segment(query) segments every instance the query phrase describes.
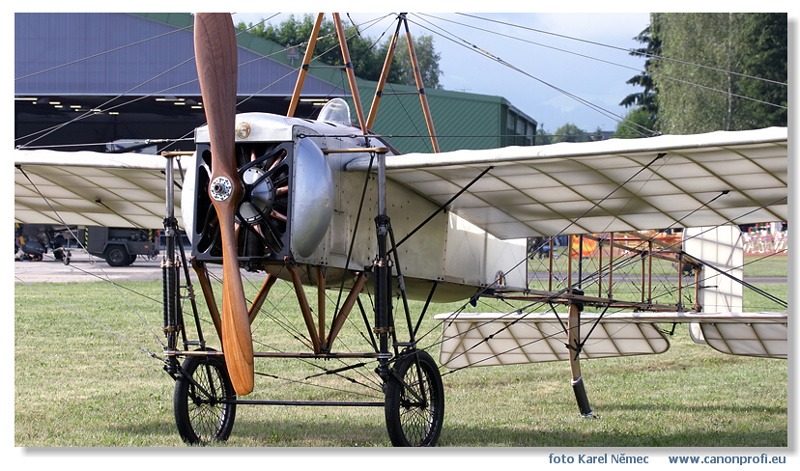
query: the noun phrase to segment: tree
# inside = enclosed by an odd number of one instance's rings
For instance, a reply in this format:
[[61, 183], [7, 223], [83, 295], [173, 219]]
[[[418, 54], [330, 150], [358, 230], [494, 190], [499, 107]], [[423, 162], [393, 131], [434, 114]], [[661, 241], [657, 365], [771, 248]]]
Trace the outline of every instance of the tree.
[[[787, 78], [788, 36], [786, 15], [780, 14], [751, 14], [741, 19], [741, 27], [743, 35], [752, 39], [742, 45], [747, 49], [742, 53], [741, 72], [746, 75], [760, 78], [762, 80], [748, 79], [738, 81], [738, 90], [741, 95], [748, 97], [757, 97], [761, 102], [750, 100], [739, 100], [738, 112], [734, 118], [735, 127], [745, 129], [769, 126], [787, 126]], [[764, 104], [782, 104], [782, 107]], [[774, 82], [785, 84], [779, 85]]]
[[604, 139], [604, 133], [602, 129], [598, 126], [593, 133], [589, 134], [587, 134], [587, 137], [589, 141], [600, 141]]
[[[245, 25], [242, 21], [237, 25], [238, 29], [268, 40], [285, 47], [298, 47], [302, 53], [313, 29], [315, 19], [314, 15], [307, 14], [300, 18], [290, 15], [288, 19], [277, 25], [260, 23]], [[345, 33], [348, 39], [348, 46], [354, 70], [359, 77], [370, 79], [379, 76], [382, 66], [382, 58], [378, 58], [373, 41], [360, 35], [352, 28], [346, 28]], [[334, 21], [325, 18], [321, 24], [315, 51], [315, 58], [328, 65], [343, 65], [341, 50], [339, 46]]]
[[787, 19], [785, 14], [723, 13], [693, 13], [689, 14], [661, 13], [651, 17], [652, 34], [661, 42], [662, 56], [655, 59], [651, 71], [657, 92], [658, 117], [657, 126], [660, 131], [678, 134], [755, 128], [775, 125], [786, 126], [787, 80]]
[[[362, 35], [355, 27], [345, 28], [345, 33], [355, 75], [363, 79], [377, 81], [380, 76], [389, 42], [388, 38], [382, 45], [372, 38]], [[286, 47], [297, 46], [303, 51], [310, 36], [315, 20], [313, 15], [307, 14], [300, 18], [290, 15], [288, 19], [277, 25], [260, 23], [247, 25], [240, 21], [236, 28]], [[439, 78], [442, 74], [439, 65], [440, 56], [435, 50], [432, 36], [422, 36], [413, 38], [422, 77], [426, 88], [440, 88]], [[315, 58], [328, 65], [343, 65], [342, 58], [334, 23], [331, 19], [326, 18], [321, 23], [319, 35], [315, 50]], [[415, 83], [404, 35], [398, 41], [389, 76], [389, 82], [412, 85]]]
[[639, 56], [647, 58], [644, 65], [644, 71], [625, 82], [630, 85], [644, 87], [643, 91], [630, 94], [621, 101], [619, 105], [627, 107], [635, 106], [655, 114], [657, 113], [657, 106], [655, 98], [656, 92], [652, 77], [649, 71], [652, 58], [660, 55], [661, 51], [660, 41], [652, 36], [649, 24], [641, 33], [634, 38], [637, 41], [645, 44], [645, 47], [633, 50], [629, 54], [633, 56]]
[[627, 95], [620, 103], [622, 107], [636, 107], [625, 116], [625, 121], [619, 124], [615, 135], [628, 138], [648, 136], [654, 128], [658, 112], [658, 107], [656, 98], [657, 90], [650, 71], [653, 59], [661, 55], [661, 45], [659, 40], [652, 35], [650, 24], [641, 33], [634, 38], [638, 42], [645, 44], [645, 47], [630, 51], [630, 55], [646, 57], [643, 71], [625, 82], [630, 85], [643, 87], [642, 91]]
[[623, 121], [619, 123], [615, 131], [614, 138], [638, 138], [650, 135], [650, 130], [655, 129], [655, 115], [643, 107], [639, 107], [631, 110], [626, 114]]
[[572, 123], [568, 123], [558, 128], [552, 138], [552, 143], [565, 142], [587, 142], [591, 140], [589, 134]]
[[535, 141], [535, 145], [545, 145], [553, 143], [552, 136], [545, 131], [543, 123], [540, 123], [536, 131]]
[[[424, 35], [412, 39], [424, 87], [434, 89], [441, 88], [439, 77], [443, 74], [439, 67], [440, 54], [436, 52], [432, 36]], [[388, 80], [389, 82], [410, 85], [416, 85], [406, 36], [402, 36], [398, 39]], [[386, 40], [380, 51], [384, 57], [388, 49], [390, 41]]]

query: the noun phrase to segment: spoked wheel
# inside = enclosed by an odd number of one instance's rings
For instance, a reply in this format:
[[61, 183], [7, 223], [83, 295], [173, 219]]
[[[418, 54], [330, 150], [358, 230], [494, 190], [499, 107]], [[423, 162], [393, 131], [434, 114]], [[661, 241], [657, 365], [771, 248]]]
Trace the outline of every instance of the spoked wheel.
[[444, 414], [444, 391], [440, 373], [434, 361], [426, 351], [414, 351], [397, 361], [386, 384], [386, 397], [385, 414], [388, 432], [393, 446], [435, 446], [442, 429]]
[[235, 420], [236, 404], [232, 402], [236, 396], [223, 359], [216, 356], [191, 356], [184, 361], [181, 370], [181, 374], [176, 383], [174, 395], [174, 410], [178, 431], [184, 442], [195, 445], [227, 440], [232, 430]]

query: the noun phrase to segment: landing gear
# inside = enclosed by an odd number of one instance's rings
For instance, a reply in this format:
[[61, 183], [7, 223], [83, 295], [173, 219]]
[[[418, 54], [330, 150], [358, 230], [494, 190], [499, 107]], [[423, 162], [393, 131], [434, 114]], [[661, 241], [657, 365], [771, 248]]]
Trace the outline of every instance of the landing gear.
[[[194, 249], [192, 262], [216, 333], [225, 348], [224, 356], [215, 351], [206, 351], [200, 312], [191, 294], [189, 261], [177, 242], [179, 233], [172, 203], [167, 205], [165, 224], [167, 248], [163, 264], [164, 330], [167, 336], [165, 370], [175, 379], [174, 412], [179, 435], [190, 445], [227, 440], [233, 429], [237, 405], [322, 406], [383, 407], [391, 443], [396, 446], [435, 446], [443, 428], [444, 392], [440, 371], [430, 354], [417, 348], [416, 335], [428, 306], [427, 302], [415, 322], [411, 316], [390, 220], [385, 213], [385, 171], [379, 171], [378, 214], [375, 219], [378, 250], [372, 266], [360, 272], [334, 266], [297, 263], [289, 251], [285, 256], [278, 253], [279, 237], [254, 240], [258, 244], [222, 244], [222, 218], [196, 235], [204, 251]], [[290, 391], [275, 391], [278, 398], [240, 398], [252, 392], [253, 383], [240, 386], [255, 373], [253, 359], [302, 359], [302, 366], [313, 366], [316, 371], [301, 378], [291, 369], [283, 371], [272, 361], [271, 371], [259, 371], [262, 386], [273, 381], [299, 383], [324, 388], [325, 395], [287, 400]], [[245, 233], [251, 220], [260, 224], [253, 232], [268, 233], [271, 229], [264, 216], [279, 214], [260, 196], [288, 192], [288, 181], [267, 181], [269, 170], [260, 173], [253, 170], [248, 178], [255, 182], [249, 189], [246, 210], [237, 209], [238, 229], [232, 217], [224, 224], [231, 233]], [[222, 291], [223, 307], [232, 282], [241, 283], [242, 270], [266, 273], [263, 284], [250, 302], [229, 309], [232, 319], [219, 306], [206, 263], [223, 264]], [[302, 344], [303, 351], [269, 346], [266, 351], [251, 351], [237, 359], [230, 352], [237, 347], [253, 347], [251, 324], [257, 320], [257, 327], [275, 323]], [[283, 316], [284, 307], [270, 306], [275, 314], [258, 316], [277, 279], [288, 281], [296, 295], [299, 317]], [[338, 336], [353, 311], [360, 312], [364, 323], [359, 349], [339, 348], [339, 344], [357, 337]], [[333, 311], [327, 312], [329, 279], [336, 280], [340, 291]], [[398, 292], [402, 297], [405, 322], [397, 326], [392, 304]], [[281, 168], [283, 147], [263, 161], [266, 167]], [[167, 202], [174, 202], [172, 161], [167, 164]], [[373, 296], [374, 324], [358, 297]], [[195, 326], [185, 323], [183, 308], [190, 304]], [[241, 317], [243, 329], [225, 338], [226, 326], [236, 326]], [[309, 286], [317, 291], [316, 303], [310, 302], [305, 289]], [[432, 299], [438, 283], [432, 283], [428, 300]], [[335, 381], [347, 381], [346, 387], [330, 386]], [[374, 292], [365, 286], [370, 278], [374, 280]], [[385, 154], [384, 148], [370, 148], [370, 152]], [[251, 150], [240, 154], [250, 158], [255, 153]], [[213, 183], [206, 174], [204, 188]], [[217, 209], [212, 206], [206, 214], [212, 215]], [[263, 328], [258, 334], [268, 335]]]
[[219, 356], [189, 356], [183, 363], [176, 383], [174, 395], [174, 410], [177, 427], [180, 435], [184, 442], [194, 445], [200, 445], [214, 441], [224, 441], [228, 439], [234, 425], [236, 409], [236, 396], [223, 359]]
[[434, 446], [441, 432], [444, 418], [444, 393], [442, 380], [437, 365], [426, 351], [413, 351], [396, 362], [386, 383], [386, 397], [385, 414], [388, 433], [394, 446]]

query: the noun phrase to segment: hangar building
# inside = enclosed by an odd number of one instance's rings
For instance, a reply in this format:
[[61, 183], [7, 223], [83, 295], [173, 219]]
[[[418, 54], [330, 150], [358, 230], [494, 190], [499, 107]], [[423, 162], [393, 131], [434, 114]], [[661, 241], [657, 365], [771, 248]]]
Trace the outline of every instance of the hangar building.
[[[133, 140], [152, 151], [193, 149], [193, 130], [205, 122], [193, 55], [193, 17], [189, 14], [59, 13], [15, 13], [15, 146], [58, 148], [62, 150], [112, 150], [111, 142]], [[536, 122], [500, 97], [430, 89], [426, 91], [442, 150], [535, 144]], [[296, 80], [300, 60], [283, 47], [247, 33], [238, 35], [238, 112], [258, 111], [285, 114]], [[430, 139], [418, 135], [426, 132], [418, 98], [413, 87], [391, 84], [386, 87], [373, 131], [378, 134], [396, 136], [389, 140], [400, 152], [430, 151]], [[302, 101], [295, 116], [313, 118], [319, 110], [319, 104], [333, 97], [347, 97], [349, 92], [344, 73], [335, 67], [312, 67], [303, 87]], [[363, 106], [368, 107], [376, 86], [374, 82], [358, 80]]]

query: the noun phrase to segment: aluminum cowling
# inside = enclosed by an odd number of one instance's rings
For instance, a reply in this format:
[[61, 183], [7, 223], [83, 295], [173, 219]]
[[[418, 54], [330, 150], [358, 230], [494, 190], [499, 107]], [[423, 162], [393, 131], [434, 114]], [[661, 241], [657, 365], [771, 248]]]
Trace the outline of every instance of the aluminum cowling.
[[328, 163], [322, 151], [315, 143], [308, 139], [298, 139], [295, 150], [292, 195], [291, 244], [292, 252], [301, 257], [309, 257], [316, 249], [324, 237], [330, 224], [333, 212], [334, 188], [332, 173]]

